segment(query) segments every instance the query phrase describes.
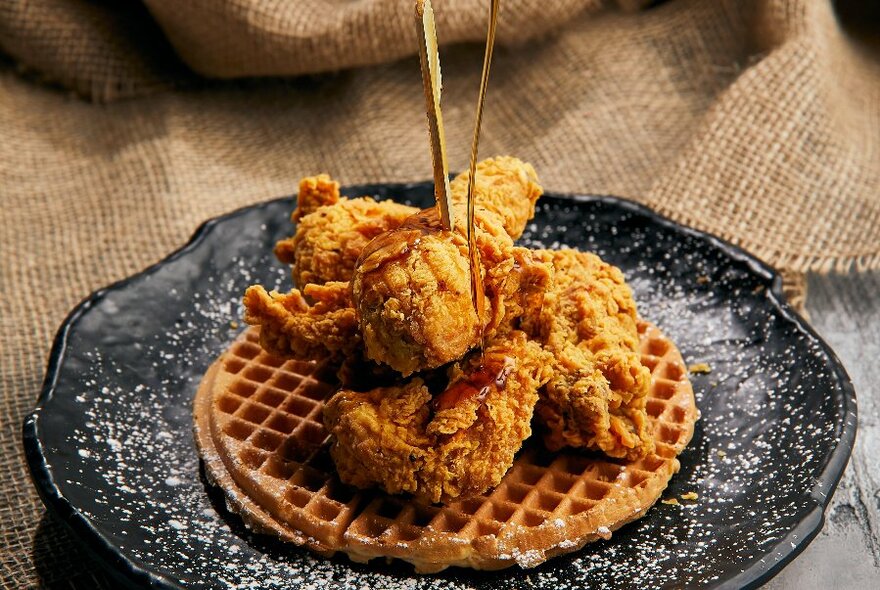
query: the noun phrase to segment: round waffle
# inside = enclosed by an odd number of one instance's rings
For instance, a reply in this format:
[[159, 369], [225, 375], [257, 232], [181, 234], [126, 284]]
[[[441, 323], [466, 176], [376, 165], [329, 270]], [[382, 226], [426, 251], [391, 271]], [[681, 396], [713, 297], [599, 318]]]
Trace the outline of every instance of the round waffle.
[[499, 485], [485, 494], [445, 505], [433, 505], [372, 490], [360, 490], [340, 483], [335, 473], [322, 420], [323, 401], [335, 392], [321, 364], [283, 360], [261, 350], [257, 329], [246, 330], [211, 367], [200, 385], [194, 404], [196, 442], [210, 480], [223, 489], [229, 506], [255, 531], [269, 533], [329, 556], [340, 550], [359, 563], [376, 557], [397, 558], [413, 564], [418, 572], [435, 572], [453, 565], [495, 570], [517, 564], [532, 567], [555, 555], [574, 551], [643, 515], [655, 503], [680, 465], [676, 457], [691, 439], [698, 412], [683, 360], [675, 346], [652, 325], [643, 322], [640, 327], [642, 363], [652, 371], [652, 382], [646, 405], [656, 439], [656, 452], [636, 462], [624, 463], [575, 451], [547, 452], [536, 442], [529, 441]]

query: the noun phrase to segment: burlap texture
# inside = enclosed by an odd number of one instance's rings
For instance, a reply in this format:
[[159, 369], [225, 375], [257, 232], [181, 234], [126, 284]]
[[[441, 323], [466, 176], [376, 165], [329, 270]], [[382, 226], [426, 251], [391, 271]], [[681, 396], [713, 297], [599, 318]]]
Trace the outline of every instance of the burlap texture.
[[[300, 75], [382, 63], [414, 54], [417, 49], [412, 0], [366, 0], [340, 3], [336, 0], [299, 0], [293, 3], [270, 0], [152, 0], [98, 3], [88, 0], [11, 0], [0, 5], [0, 46], [20, 64], [95, 100], [111, 100], [145, 93], [194, 80], [182, 64], [202, 75], [217, 78]], [[557, 28], [577, 14], [598, 9], [602, 0], [507, 0], [498, 25], [497, 42], [502, 45], [517, 45]], [[445, 44], [484, 39], [487, 3], [470, 0], [436, 0], [438, 34]], [[632, 11], [648, 0], [619, 0], [622, 6]]]
[[[236, 52], [256, 60], [302, 38], [283, 29], [266, 45], [246, 36], [265, 14], [248, 14], [229, 57], [206, 16], [199, 30], [172, 29], [161, 0], [147, 2], [160, 27], [138, 3], [34, 0], [0, 6], [0, 43], [17, 64], [87, 95], [103, 98], [151, 94], [102, 105], [91, 104], [17, 75], [10, 64], [0, 74], [0, 252], [0, 343], [0, 522], [0, 580], [13, 587], [75, 576], [84, 588], [95, 585], [94, 571], [54, 523], [39, 523], [43, 509], [28, 481], [20, 450], [19, 431], [22, 417], [35, 401], [52, 337], [67, 311], [90, 291], [135, 272], [182, 244], [202, 220], [239, 206], [292, 192], [300, 175], [326, 170], [346, 183], [430, 178], [420, 75], [416, 58], [334, 74], [271, 81], [205, 82], [189, 71], [184, 61], [216, 76], [256, 74]], [[672, 217], [723, 236], [789, 272], [880, 266], [880, 71], [875, 56], [839, 26], [829, 0], [670, 1], [634, 14], [595, 2], [547, 1], [521, 4], [534, 10], [516, 25], [547, 32], [528, 43], [514, 43], [509, 28], [493, 66], [480, 153], [511, 153], [533, 162], [548, 190], [615, 194], [641, 201]], [[453, 169], [466, 165], [482, 50], [472, 43], [443, 50], [444, 112]], [[401, 47], [368, 47], [375, 39], [359, 35], [363, 16], [334, 31], [347, 40], [324, 57], [350, 61], [324, 62], [313, 71], [413, 53]], [[478, 37], [480, 18], [460, 23], [461, 39]], [[71, 48], [65, 52], [39, 31], [65, 32]], [[174, 4], [188, 7], [245, 6], [245, 0]], [[9, 29], [17, 10], [43, 19]], [[24, 61], [22, 51], [42, 46], [47, 49], [40, 61]], [[450, 31], [458, 17], [447, 15], [443, 26]], [[281, 15], [291, 3], [272, 2]]]

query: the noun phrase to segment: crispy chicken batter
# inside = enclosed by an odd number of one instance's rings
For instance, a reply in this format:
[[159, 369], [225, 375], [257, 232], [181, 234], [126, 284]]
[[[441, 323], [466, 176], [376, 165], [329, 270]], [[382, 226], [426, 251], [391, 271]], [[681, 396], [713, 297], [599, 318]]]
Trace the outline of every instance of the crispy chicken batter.
[[[499, 156], [478, 162], [476, 169], [475, 191], [477, 207], [501, 217], [501, 226], [514, 241], [521, 236], [527, 223], [534, 215], [536, 201], [543, 193], [543, 189], [538, 182], [537, 174], [531, 164], [510, 156]], [[469, 171], [464, 171], [450, 182], [453, 202], [462, 206], [466, 205], [466, 200]], [[463, 227], [467, 214], [462, 210], [456, 211], [458, 221]]]
[[[405, 221], [399, 229], [384, 234], [369, 244], [355, 269], [352, 287], [359, 325], [368, 357], [387, 364], [405, 376], [422, 369], [437, 367], [462, 357], [479, 336], [478, 319], [471, 298], [466, 238], [456, 232], [441, 231], [438, 226], [430, 230]], [[435, 215], [416, 218], [430, 223], [438, 221]]]
[[[466, 241], [461, 231], [442, 232], [433, 208], [414, 215], [412, 209], [364, 199], [340, 199], [337, 186], [324, 175], [305, 180], [300, 189], [297, 235], [278, 244], [279, 259], [295, 262], [294, 276], [304, 288], [285, 295], [254, 286], [245, 292], [246, 321], [261, 326], [261, 344], [272, 353], [303, 359], [334, 358], [344, 387], [326, 405], [323, 416], [334, 441], [331, 451], [341, 479], [358, 487], [378, 486], [391, 493], [408, 492], [434, 502], [481, 493], [500, 481], [527, 435], [533, 411], [551, 451], [568, 446], [600, 451], [612, 457], [634, 461], [654, 448], [644, 408], [651, 374], [639, 361], [636, 305], [620, 271], [593, 255], [570, 250], [531, 250], [512, 245], [530, 219], [541, 190], [532, 167], [511, 157], [480, 162], [478, 173], [477, 239], [487, 304], [484, 317], [478, 318], [471, 301]], [[463, 220], [467, 174], [451, 182], [458, 220]], [[482, 368], [477, 353], [465, 354], [479, 342], [481, 328], [488, 343]], [[442, 393], [432, 396], [434, 378], [445, 370], [450, 384]]]
[[[454, 231], [441, 231], [434, 208], [408, 219], [398, 228], [385, 233], [369, 244], [357, 263], [352, 280], [352, 295], [368, 358], [387, 364], [405, 376], [417, 371], [437, 367], [460, 358], [479, 343], [483, 330], [490, 339], [495, 327], [491, 323], [503, 305], [501, 298], [507, 271], [515, 265], [513, 240], [521, 235], [527, 221], [533, 215], [535, 202], [542, 192], [532, 165], [510, 157], [485, 160], [479, 163], [476, 187], [478, 198], [475, 210], [476, 242], [479, 250], [487, 304], [485, 317], [479, 319], [471, 301], [468, 250], [462, 221]], [[451, 182], [452, 197], [457, 219], [466, 219], [466, 196], [468, 175], [464, 173]]]
[[[288, 293], [268, 292], [260, 284], [247, 288], [243, 301], [246, 309], [245, 322], [261, 326], [261, 346], [277, 356], [309, 360], [331, 359], [361, 367], [366, 361], [371, 371], [376, 372], [373, 362], [366, 359], [362, 336], [349, 298], [349, 283], [332, 282], [322, 285], [307, 284], [303, 293], [295, 289]], [[531, 250], [513, 246], [510, 259], [506, 263], [493, 267], [486, 280], [487, 296], [497, 303], [487, 309], [487, 332], [492, 336], [500, 336], [513, 329], [521, 329], [531, 334], [540, 332], [540, 328], [533, 324], [539, 321], [544, 295], [552, 279], [553, 265], [536, 259]], [[459, 288], [461, 297], [452, 303], [473, 314], [468, 284]], [[452, 341], [461, 336], [451, 329], [448, 338]], [[448, 326], [456, 326], [455, 316], [451, 315]], [[350, 379], [342, 378], [343, 383], [349, 383]]]
[[328, 401], [324, 411], [325, 425], [334, 438], [331, 453], [342, 481], [360, 487], [378, 486], [390, 493], [408, 492], [434, 503], [479, 494], [497, 484], [512, 464], [514, 456], [531, 432], [530, 424], [539, 386], [549, 378], [549, 354], [522, 332], [512, 332], [509, 336], [487, 346], [483, 362], [477, 353], [449, 370], [449, 386], [435, 397], [421, 378], [414, 378], [403, 384], [360, 393], [343, 389]]
[[648, 427], [645, 403], [650, 381], [650, 372], [641, 364], [638, 350], [637, 313], [631, 291], [619, 269], [594, 255], [573, 250], [548, 251], [536, 251], [536, 256], [554, 266], [554, 276], [551, 289], [546, 293], [539, 319], [532, 324], [543, 328], [544, 347], [552, 353], [554, 375], [542, 391], [536, 414], [546, 429], [545, 444], [552, 450], [567, 446], [599, 450], [610, 456], [632, 460], [642, 457], [653, 449], [653, 439]]
[[[244, 318], [247, 323], [261, 325], [260, 336], [261, 345], [265, 350], [282, 357], [289, 356], [290, 351], [296, 351], [295, 359], [316, 360], [331, 357], [340, 361], [356, 352], [362, 346], [354, 311], [350, 304], [350, 287], [348, 282], [329, 282], [323, 285], [307, 284], [302, 292], [295, 289], [284, 295], [275, 291], [269, 293], [261, 285], [253, 285], [246, 290], [243, 300], [246, 310]], [[313, 301], [312, 306], [307, 302], [306, 297]]]
[[333, 281], [349, 281], [356, 261], [367, 243], [381, 233], [399, 226], [402, 221], [419, 210], [390, 201], [378, 202], [369, 197], [349, 199], [340, 196], [338, 183], [325, 174], [304, 178], [300, 183], [296, 209], [291, 218], [298, 223], [294, 237], [280, 240], [273, 251], [281, 262], [291, 264], [294, 284], [302, 290], [309, 283], [322, 284]]
[[[437, 222], [434, 208], [407, 218], [406, 226], [380, 235], [360, 261], [361, 268], [353, 283], [360, 330], [349, 322], [351, 315], [346, 309], [304, 306], [302, 294], [294, 289], [289, 295], [271, 294], [258, 287], [250, 287], [244, 299], [247, 323], [262, 326], [264, 346], [274, 354], [309, 360], [338, 352], [345, 341], [351, 350], [364, 345], [367, 358], [387, 364], [405, 375], [457, 360], [478, 342], [481, 323], [490, 338], [506, 313], [503, 293], [511, 272], [527, 251], [514, 247], [512, 237], [520, 236], [541, 192], [533, 167], [512, 157], [500, 157], [479, 162], [476, 189], [479, 200], [498, 210], [477, 207], [477, 240], [481, 255], [488, 304], [484, 319], [479, 323], [471, 303], [466, 241], [459, 232], [424, 231]], [[295, 260], [294, 277], [300, 284], [320, 283], [330, 278], [351, 276], [355, 261], [362, 253], [366, 236], [379, 227], [395, 226], [397, 210], [369, 199], [338, 199], [338, 188], [325, 175], [303, 180], [296, 217], [301, 220], [294, 238], [280, 242], [275, 251], [284, 262], [292, 252], [308, 258]], [[451, 183], [459, 220], [463, 219], [468, 175], [464, 172]], [[322, 347], [321, 330], [327, 330], [327, 345]], [[343, 293], [342, 285], [334, 286], [334, 291]], [[335, 201], [333, 205], [314, 206]]]

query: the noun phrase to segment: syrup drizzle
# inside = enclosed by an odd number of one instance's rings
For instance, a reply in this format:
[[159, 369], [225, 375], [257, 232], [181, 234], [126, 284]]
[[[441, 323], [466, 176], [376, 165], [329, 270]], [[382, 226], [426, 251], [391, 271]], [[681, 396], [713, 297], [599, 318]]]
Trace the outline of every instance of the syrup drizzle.
[[376, 271], [386, 264], [400, 260], [406, 256], [413, 248], [417, 247], [421, 239], [426, 235], [443, 231], [437, 209], [433, 207], [422, 210], [406, 219], [397, 229], [380, 234], [368, 243], [360, 255], [355, 266], [365, 273]]
[[480, 258], [476, 243], [474, 222], [475, 200], [474, 190], [479, 141], [483, 109], [488, 82], [489, 71], [493, 52], [498, 10], [501, 0], [491, 0], [487, 36], [475, 121], [471, 152], [467, 193], [467, 236], [470, 259], [471, 289], [473, 303], [479, 320], [478, 324], [481, 351], [485, 348], [484, 335], [482, 324], [485, 306], [485, 295], [482, 282]]
[[[356, 264], [363, 272], [372, 272], [391, 262], [399, 260], [406, 256], [422, 236], [431, 231], [454, 231], [455, 225], [446, 163], [445, 142], [440, 105], [441, 81], [433, 9], [429, 0], [417, 0], [415, 17], [419, 40], [420, 60], [425, 94], [434, 169], [436, 207], [424, 210], [406, 220], [397, 231], [385, 233], [372, 240], [361, 254]], [[482, 116], [494, 43], [500, 0], [491, 0], [486, 43], [471, 151], [466, 201], [467, 207], [467, 238], [472, 302], [478, 319], [477, 327], [480, 344], [481, 363], [486, 361], [483, 355], [485, 344], [483, 320], [485, 316], [485, 293], [482, 281], [480, 255], [476, 243], [474, 218], [475, 208], [475, 176]]]
[[486, 363], [482, 363], [476, 371], [465, 378], [452, 384], [444, 391], [432, 399], [431, 404], [433, 411], [440, 411], [450, 409], [465, 401], [476, 399], [482, 402], [493, 388], [500, 390], [505, 387], [509, 376], [515, 368], [515, 359], [511, 357], [504, 357]]

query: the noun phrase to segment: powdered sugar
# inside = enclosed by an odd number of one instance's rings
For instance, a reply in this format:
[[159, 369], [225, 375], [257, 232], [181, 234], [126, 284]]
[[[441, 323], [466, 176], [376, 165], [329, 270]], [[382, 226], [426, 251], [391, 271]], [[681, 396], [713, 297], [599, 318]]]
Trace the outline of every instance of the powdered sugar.
[[[522, 240], [528, 245], [570, 244], [597, 251], [623, 267], [642, 311], [680, 345], [688, 363], [708, 362], [713, 372], [691, 376], [704, 417], [666, 496], [678, 496], [692, 490], [699, 494], [695, 502], [655, 506], [644, 519], [572, 555], [556, 558], [533, 569], [484, 573], [456, 570], [432, 576], [413, 576], [411, 568], [380, 563], [354, 564], [343, 558], [327, 559], [246, 531], [238, 518], [227, 513], [222, 496], [207, 493], [191, 436], [190, 402], [205, 368], [236, 334], [230, 323], [241, 319], [239, 295], [252, 281], [287, 289], [289, 272], [271, 259], [271, 243], [290, 231], [286, 219], [291, 205], [276, 204], [223, 223], [198, 251], [123, 289], [109, 292], [71, 332], [71, 367], [58, 375], [69, 392], [65, 416], [45, 426], [40, 435], [52, 441], [51, 448], [71, 449], [64, 457], [51, 459], [62, 494], [75, 499], [76, 507], [127, 557], [185, 587], [266, 588], [396, 588], [543, 587], [691, 586], [709, 583], [732, 563], [737, 569], [754, 560], [774, 561], [798, 539], [785, 537], [812, 506], [815, 480], [841, 430], [835, 416], [834, 383], [823, 350], [770, 306], [760, 280], [743, 263], [734, 263], [696, 238], [645, 228], [633, 214], [555, 202], [540, 205], [541, 218]], [[533, 566], [541, 556], [537, 551], [510, 552], [510, 557], [523, 567]], [[562, 540], [559, 548], [574, 548], [574, 541]]]

